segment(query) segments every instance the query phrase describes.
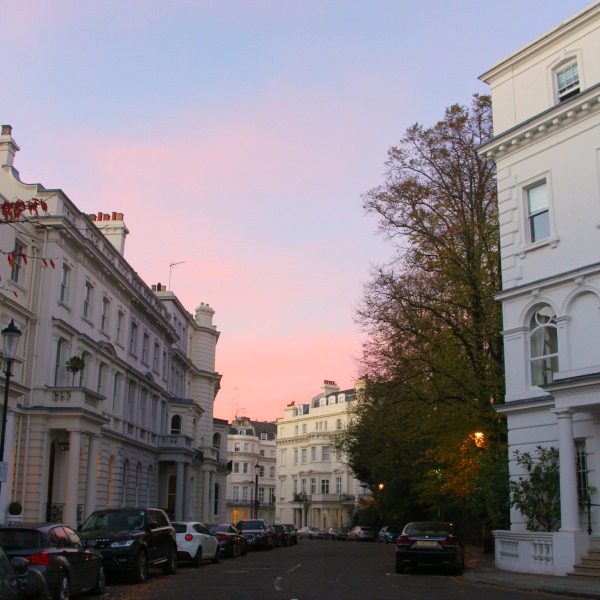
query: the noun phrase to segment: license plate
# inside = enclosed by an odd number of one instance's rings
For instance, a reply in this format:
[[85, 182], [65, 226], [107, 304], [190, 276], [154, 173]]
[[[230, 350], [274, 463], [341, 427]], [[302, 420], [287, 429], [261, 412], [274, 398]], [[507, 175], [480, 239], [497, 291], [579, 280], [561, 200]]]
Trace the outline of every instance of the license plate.
[[414, 546], [421, 547], [437, 547], [439, 544], [435, 541], [417, 541]]

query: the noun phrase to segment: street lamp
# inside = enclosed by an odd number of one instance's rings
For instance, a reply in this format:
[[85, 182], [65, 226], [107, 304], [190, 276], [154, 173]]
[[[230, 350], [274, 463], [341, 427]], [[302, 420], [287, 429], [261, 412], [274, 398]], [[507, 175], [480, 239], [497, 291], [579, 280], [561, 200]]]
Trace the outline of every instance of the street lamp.
[[13, 318], [9, 324], [1, 333], [3, 340], [3, 346], [4, 350], [3, 355], [6, 364], [4, 388], [4, 401], [2, 413], [2, 418], [0, 440], [0, 491], [2, 482], [6, 480], [8, 468], [4, 461], [5, 438], [8, 406], [9, 391], [10, 379], [12, 375], [11, 369], [12, 363], [16, 357], [19, 340], [22, 332], [15, 326]]
[[258, 479], [259, 475], [260, 467], [259, 463], [256, 463], [254, 467], [255, 473], [254, 499], [254, 519], [258, 519], [258, 507], [259, 503], [258, 496]]

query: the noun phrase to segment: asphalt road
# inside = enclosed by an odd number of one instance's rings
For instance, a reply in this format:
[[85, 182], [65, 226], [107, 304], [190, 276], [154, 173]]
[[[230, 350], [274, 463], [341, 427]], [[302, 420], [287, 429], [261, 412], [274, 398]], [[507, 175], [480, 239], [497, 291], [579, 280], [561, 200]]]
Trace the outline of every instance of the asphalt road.
[[441, 572], [429, 571], [397, 575], [394, 570], [394, 546], [374, 543], [339, 542], [316, 540], [304, 540], [296, 546], [252, 553], [235, 559], [222, 559], [218, 565], [207, 564], [195, 569], [182, 564], [175, 576], [165, 576], [159, 571], [151, 571], [148, 582], [141, 585], [128, 585], [121, 581], [109, 580], [107, 597], [116, 600], [243, 600], [435, 600], [440, 597], [446, 600], [481, 600], [482, 596], [487, 600], [521, 600], [539, 598], [540, 594], [479, 585]]

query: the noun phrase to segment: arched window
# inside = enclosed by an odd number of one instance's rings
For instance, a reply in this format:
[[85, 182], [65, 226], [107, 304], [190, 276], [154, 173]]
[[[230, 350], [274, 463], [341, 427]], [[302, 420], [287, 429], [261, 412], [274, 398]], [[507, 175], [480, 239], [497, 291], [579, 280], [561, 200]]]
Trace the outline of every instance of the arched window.
[[171, 435], [178, 435], [182, 433], [182, 419], [180, 415], [174, 415], [171, 419], [171, 432], [170, 430]]
[[269, 471], [271, 479], [275, 477], [275, 467], [273, 466], [271, 466]]
[[550, 305], [540, 305], [531, 316], [529, 327], [530, 333], [530, 347], [531, 381], [534, 386], [552, 383], [554, 373], [558, 372], [558, 351], [556, 315]]

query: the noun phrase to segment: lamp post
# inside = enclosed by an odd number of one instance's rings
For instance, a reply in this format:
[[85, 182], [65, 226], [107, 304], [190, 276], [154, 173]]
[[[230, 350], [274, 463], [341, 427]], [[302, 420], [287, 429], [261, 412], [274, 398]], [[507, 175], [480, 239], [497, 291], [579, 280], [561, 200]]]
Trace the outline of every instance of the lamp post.
[[259, 463], [256, 463], [254, 467], [255, 473], [254, 499], [254, 514], [253, 518], [256, 519], [258, 518], [258, 508], [259, 504], [258, 493], [258, 479], [259, 475], [260, 467]]
[[13, 318], [9, 324], [1, 333], [3, 340], [3, 346], [4, 350], [3, 355], [6, 365], [4, 387], [4, 401], [2, 413], [2, 418], [0, 440], [0, 492], [2, 482], [7, 480], [8, 470], [7, 463], [4, 462], [4, 455], [6, 428], [8, 405], [10, 379], [12, 375], [11, 367], [17, 353], [18, 343], [22, 332], [15, 326]]

